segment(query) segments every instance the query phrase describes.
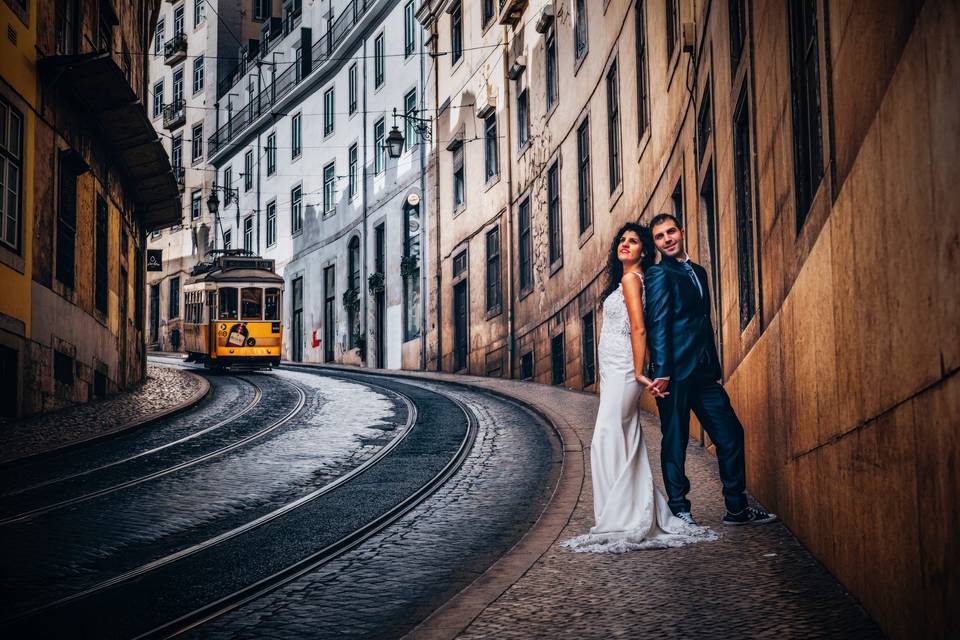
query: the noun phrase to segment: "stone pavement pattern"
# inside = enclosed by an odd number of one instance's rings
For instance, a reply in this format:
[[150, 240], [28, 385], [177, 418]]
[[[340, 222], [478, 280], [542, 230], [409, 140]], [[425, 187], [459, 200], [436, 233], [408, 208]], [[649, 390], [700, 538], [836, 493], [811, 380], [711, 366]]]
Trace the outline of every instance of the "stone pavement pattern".
[[[559, 546], [562, 541], [588, 531], [593, 522], [593, 512], [589, 446], [596, 414], [597, 396], [554, 387], [506, 380], [458, 376], [458, 380], [508, 394], [543, 410], [569, 438], [574, 435], [579, 442], [564, 442], [568, 465], [583, 447], [583, 484], [571, 516], [560, 536], [523, 576], [480, 613], [458, 637], [463, 638], [609, 638], [613, 637], [808, 638], [822, 637], [879, 638], [883, 634], [856, 601], [796, 539], [782, 523], [757, 527], [722, 527], [723, 506], [716, 459], [693, 441], [687, 453], [687, 471], [692, 487], [690, 497], [696, 518], [722, 535], [719, 541], [679, 548], [615, 554], [574, 553]], [[660, 486], [660, 424], [654, 415], [640, 413], [654, 472]], [[413, 637], [450, 637], [455, 634], [436, 628]]]
[[0, 418], [0, 429], [4, 434], [0, 442], [0, 463], [68, 446], [73, 443], [120, 430], [131, 424], [140, 423], [200, 396], [207, 388], [207, 382], [195, 374], [176, 368], [148, 364], [146, 382], [135, 390], [119, 394], [104, 400], [72, 406], [56, 411], [18, 420]]

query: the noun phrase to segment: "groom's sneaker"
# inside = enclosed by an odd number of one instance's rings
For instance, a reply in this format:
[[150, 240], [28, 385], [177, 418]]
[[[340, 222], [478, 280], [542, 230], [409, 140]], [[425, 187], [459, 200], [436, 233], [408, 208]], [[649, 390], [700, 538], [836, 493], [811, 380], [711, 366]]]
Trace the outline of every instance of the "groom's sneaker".
[[694, 526], [699, 526], [692, 515], [692, 513], [688, 511], [683, 511], [675, 514], [676, 517], [684, 522], [689, 525]]
[[739, 513], [733, 514], [728, 511], [722, 520], [723, 524], [735, 526], [755, 524], [764, 524], [773, 522], [777, 520], [777, 514], [769, 513], [759, 508], [747, 507]]

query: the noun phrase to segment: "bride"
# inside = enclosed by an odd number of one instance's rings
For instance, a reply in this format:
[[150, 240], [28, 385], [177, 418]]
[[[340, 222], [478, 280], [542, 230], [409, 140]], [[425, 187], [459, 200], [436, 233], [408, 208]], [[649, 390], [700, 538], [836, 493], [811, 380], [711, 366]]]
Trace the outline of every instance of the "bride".
[[611, 245], [607, 269], [609, 280], [604, 294], [603, 319], [599, 343], [600, 403], [591, 445], [591, 461], [596, 525], [587, 534], [565, 541], [562, 545], [579, 552], [623, 552], [638, 549], [675, 547], [718, 538], [712, 530], [683, 521], [673, 515], [662, 493], [655, 486], [639, 419], [638, 399], [642, 391], [653, 383], [643, 373], [647, 348], [643, 312], [643, 272], [655, 262], [655, 248], [649, 229], [634, 223], [628, 223], [619, 230]]

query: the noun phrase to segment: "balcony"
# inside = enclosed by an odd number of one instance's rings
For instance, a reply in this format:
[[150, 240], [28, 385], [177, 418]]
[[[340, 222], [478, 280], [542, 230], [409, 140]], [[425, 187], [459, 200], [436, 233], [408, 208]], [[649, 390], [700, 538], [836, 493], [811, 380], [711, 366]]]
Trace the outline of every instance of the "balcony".
[[187, 36], [183, 33], [177, 33], [164, 44], [164, 60], [166, 65], [174, 65], [184, 60], [187, 54]]
[[499, 23], [502, 25], [508, 25], [516, 27], [520, 23], [523, 14], [529, 4], [529, 0], [506, 0], [505, 2], [501, 0], [500, 5], [500, 18]]
[[181, 99], [169, 104], [163, 106], [163, 125], [165, 129], [172, 130], [177, 129], [185, 124], [186, 114], [185, 101]]

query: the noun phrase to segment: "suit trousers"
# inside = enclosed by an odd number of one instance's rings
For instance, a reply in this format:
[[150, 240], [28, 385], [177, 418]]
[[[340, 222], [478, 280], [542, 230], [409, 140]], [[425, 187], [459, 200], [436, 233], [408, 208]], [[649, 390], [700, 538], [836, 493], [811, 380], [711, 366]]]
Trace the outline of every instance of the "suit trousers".
[[689, 433], [690, 410], [693, 411], [715, 445], [726, 508], [734, 514], [746, 508], [745, 482], [744, 434], [742, 426], [731, 405], [728, 395], [720, 384], [712, 378], [705, 363], [701, 363], [690, 377], [682, 380], [671, 380], [668, 387], [669, 396], [657, 399], [662, 431], [661, 464], [669, 505], [674, 514], [692, 509], [686, 496], [691, 486], [685, 472], [685, 459]]

